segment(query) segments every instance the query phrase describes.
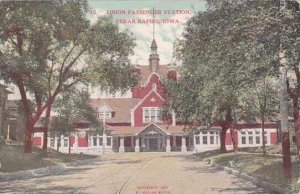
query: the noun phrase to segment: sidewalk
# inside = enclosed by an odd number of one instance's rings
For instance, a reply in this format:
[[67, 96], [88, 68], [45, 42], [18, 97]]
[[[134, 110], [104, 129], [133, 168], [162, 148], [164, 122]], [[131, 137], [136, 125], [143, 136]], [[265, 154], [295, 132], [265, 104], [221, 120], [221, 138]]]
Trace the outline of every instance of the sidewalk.
[[53, 175], [59, 174], [67, 170], [72, 167], [79, 165], [84, 165], [91, 164], [97, 162], [105, 163], [111, 160], [104, 159], [99, 157], [97, 158], [87, 159], [75, 161], [76, 162], [67, 163], [63, 163], [47, 167], [40, 168], [29, 170], [16, 172], [10, 173], [1, 173], [0, 171], [0, 182], [5, 181], [7, 181], [15, 179], [34, 178], [37, 177]]

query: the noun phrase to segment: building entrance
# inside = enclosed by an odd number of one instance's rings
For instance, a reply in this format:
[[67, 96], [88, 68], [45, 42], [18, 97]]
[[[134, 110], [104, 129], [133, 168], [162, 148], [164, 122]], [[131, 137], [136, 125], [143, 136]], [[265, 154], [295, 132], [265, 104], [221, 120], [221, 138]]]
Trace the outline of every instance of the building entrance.
[[141, 139], [140, 145], [141, 147], [141, 151], [148, 152], [166, 151], [166, 142], [168, 134], [160, 128], [153, 124], [151, 124], [148, 126], [140, 132], [139, 133], [138, 135]]
[[158, 147], [158, 138], [149, 138], [149, 151], [158, 151], [159, 150]]

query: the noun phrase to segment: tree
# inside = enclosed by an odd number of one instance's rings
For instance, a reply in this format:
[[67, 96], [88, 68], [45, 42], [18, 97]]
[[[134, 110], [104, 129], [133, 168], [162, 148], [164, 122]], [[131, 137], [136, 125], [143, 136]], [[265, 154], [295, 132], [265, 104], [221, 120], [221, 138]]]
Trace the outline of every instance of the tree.
[[[254, 9], [257, 5], [266, 7], [270, 6], [266, 3], [257, 1], [255, 5], [246, 1], [208, 1], [209, 9], [195, 16], [188, 22], [183, 35], [183, 40], [178, 40], [175, 46], [175, 53], [177, 57], [183, 61], [183, 72], [180, 81], [184, 87], [184, 92], [189, 91], [185, 98], [188, 103], [193, 105], [188, 106], [183, 103], [180, 109], [185, 109], [184, 113], [189, 112], [190, 119], [199, 119], [200, 123], [212, 125], [219, 125], [222, 127], [221, 136], [221, 151], [226, 151], [225, 144], [226, 133], [229, 128], [231, 129], [231, 134], [234, 134], [234, 125], [237, 121], [237, 117], [239, 98], [242, 89], [248, 85], [249, 79], [253, 76], [260, 76], [255, 74], [262, 67], [256, 64], [262, 64], [273, 67], [274, 61], [269, 55], [275, 49], [270, 49], [274, 42], [268, 42], [269, 45], [262, 45], [261, 42], [274, 34], [267, 34], [259, 28], [267, 21], [257, 22], [256, 18], [246, 17], [248, 14], [252, 16], [262, 15], [268, 11]], [[237, 148], [237, 141], [232, 137], [235, 151]], [[189, 89], [191, 83], [195, 88]], [[271, 25], [273, 21], [267, 23], [267, 25]], [[195, 102], [202, 101], [197, 104]]]
[[[201, 96], [207, 96], [215, 98], [226, 104], [212, 103], [208, 107], [215, 111], [225, 123], [229, 123], [235, 116], [238, 111], [237, 103], [238, 98], [234, 98], [241, 92], [241, 88], [249, 87], [248, 78], [256, 77], [257, 78], [274, 68], [277, 70], [277, 78], [281, 75], [278, 70], [281, 63], [280, 56], [283, 50], [286, 51], [291, 44], [287, 43], [290, 34], [294, 32], [290, 25], [297, 26], [299, 22], [289, 22], [285, 25], [285, 20], [290, 21], [291, 17], [291, 11], [283, 9], [279, 0], [275, 1], [268, 0], [264, 1], [228, 0], [229, 1], [213, 0], [207, 0], [209, 6], [208, 10], [195, 16], [188, 22], [183, 40], [179, 41], [176, 45], [175, 51], [178, 57], [183, 60], [183, 77], [190, 76], [192, 80], [196, 77], [206, 78], [193, 82], [189, 82], [201, 86], [190, 92], [188, 98], [191, 104], [198, 106], [193, 102], [203, 100]], [[283, 138], [282, 146], [284, 171], [287, 179], [289, 174], [291, 164], [289, 150], [289, 139]], [[199, 118], [208, 116], [210, 121], [216, 121], [211, 113], [206, 115], [202, 113], [200, 114], [195, 109], [191, 109], [191, 114], [195, 114]], [[221, 134], [221, 150], [224, 143], [224, 129]], [[284, 136], [288, 137], [288, 133], [284, 130]], [[209, 78], [209, 83], [204, 81]], [[207, 90], [208, 93], [214, 95], [206, 95]], [[186, 109], [183, 105], [181, 108]], [[217, 91], [216, 95], [213, 91]], [[192, 97], [196, 97], [192, 101]]]
[[[119, 59], [133, 53], [134, 41], [131, 35], [127, 32], [119, 32], [118, 27], [112, 23], [110, 19], [106, 17], [100, 18], [95, 25], [91, 26], [89, 20], [85, 17], [89, 9], [86, 1], [74, 1], [16, 2], [1, 2], [0, 7], [0, 20], [2, 25], [0, 27], [0, 73], [1, 77], [5, 82], [13, 84], [17, 86], [20, 93], [25, 115], [26, 121], [24, 144], [24, 152], [27, 153], [31, 152], [31, 131], [43, 112], [47, 110], [47, 118], [50, 118], [51, 107], [59, 93], [81, 82], [86, 83], [92, 82], [93, 85], [99, 85], [104, 88], [123, 89], [128, 88], [136, 82], [136, 75], [131, 64], [120, 63]], [[34, 99], [34, 111], [30, 110], [29, 97], [29, 93]]]
[[[71, 153], [70, 137], [72, 132], [76, 132], [76, 122], [83, 120], [89, 122], [90, 127], [94, 129], [100, 133], [103, 129], [102, 125], [98, 119], [96, 110], [92, 107], [89, 100], [91, 95], [86, 91], [78, 91], [73, 88], [72, 90], [64, 91], [58, 98], [54, 104], [53, 109], [57, 115], [52, 117], [50, 124], [50, 130], [53, 134], [59, 138], [59, 143], [61, 135], [69, 137], [69, 149], [68, 153]], [[57, 151], [59, 151], [59, 146], [57, 146]]]
[[241, 102], [242, 102], [241, 109], [243, 112], [241, 115], [242, 119], [250, 123], [255, 122], [259, 119], [261, 123], [262, 133], [261, 132], [262, 145], [263, 155], [266, 155], [266, 151], [265, 142], [266, 142], [265, 135], [265, 121], [269, 120], [273, 120], [278, 114], [278, 99], [277, 90], [276, 86], [275, 81], [272, 77], [265, 75], [267, 76], [262, 76], [260, 80], [256, 80], [254, 85], [250, 88], [246, 88], [242, 93], [242, 97]]

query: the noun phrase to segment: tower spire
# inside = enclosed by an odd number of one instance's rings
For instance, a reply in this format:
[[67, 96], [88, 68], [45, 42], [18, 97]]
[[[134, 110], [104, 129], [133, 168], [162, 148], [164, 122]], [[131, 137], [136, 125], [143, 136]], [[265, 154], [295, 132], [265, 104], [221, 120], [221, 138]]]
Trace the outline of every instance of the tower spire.
[[153, 7], [153, 39], [150, 47], [151, 49], [151, 53], [153, 54], [157, 54], [157, 47], [158, 49], [155, 39], [155, 12]]
[[153, 72], [157, 72], [159, 67], [159, 55], [157, 53], [157, 47], [158, 49], [155, 39], [155, 11], [153, 7], [153, 39], [150, 47], [151, 49], [151, 53], [149, 59], [149, 66], [151, 71]]

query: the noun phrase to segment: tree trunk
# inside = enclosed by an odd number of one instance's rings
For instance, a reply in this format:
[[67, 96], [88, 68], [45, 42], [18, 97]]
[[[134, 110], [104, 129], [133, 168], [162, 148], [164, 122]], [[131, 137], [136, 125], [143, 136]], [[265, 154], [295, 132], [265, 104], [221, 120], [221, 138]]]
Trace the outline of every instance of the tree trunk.
[[290, 152], [290, 147], [289, 134], [288, 132], [284, 132], [282, 135], [282, 147], [283, 161], [284, 177], [287, 179], [291, 179], [292, 177], [292, 166]]
[[26, 125], [24, 133], [24, 153], [31, 153], [32, 151], [32, 130], [34, 126], [32, 122], [31, 118], [26, 118]]
[[[280, 110], [281, 122], [282, 140], [282, 144], [283, 164], [283, 169], [284, 177], [289, 180], [291, 179], [292, 175], [291, 170], [292, 166], [290, 152], [289, 132], [288, 125], [289, 125], [288, 118], [289, 113], [288, 108], [288, 103], [286, 98], [287, 94], [286, 82], [287, 78], [287, 72], [284, 66], [285, 65], [283, 65], [279, 67], [280, 74], [279, 78], [279, 90]], [[284, 56], [284, 52], [280, 54]], [[283, 58], [285, 57], [279, 56]]]
[[48, 131], [50, 124], [51, 109], [51, 105], [47, 108], [46, 113], [46, 121], [44, 130], [43, 139], [44, 140], [43, 143], [43, 149], [46, 153], [47, 152], [48, 136]]
[[227, 128], [224, 124], [223, 126], [220, 127], [222, 127], [220, 137], [220, 144], [221, 142], [220, 148], [220, 152], [223, 153], [227, 152], [226, 146], [225, 142], [226, 144], [226, 136]]
[[234, 126], [235, 125], [231, 125], [230, 131], [232, 143], [233, 145], [233, 149], [236, 153], [238, 150], [238, 140], [237, 131]]
[[68, 141], [69, 144], [68, 149], [68, 153], [70, 156], [71, 152], [71, 143], [70, 139], [71, 141], [70, 134], [69, 132], [68, 135], [69, 143]]
[[300, 123], [299, 110], [298, 97], [296, 101], [296, 99], [293, 99], [293, 113], [294, 121], [295, 129], [296, 139], [298, 154], [300, 150]]
[[262, 145], [263, 155], [266, 156], [266, 152], [265, 139], [265, 120], [263, 115], [262, 117], [262, 121], [261, 125], [262, 129]]

